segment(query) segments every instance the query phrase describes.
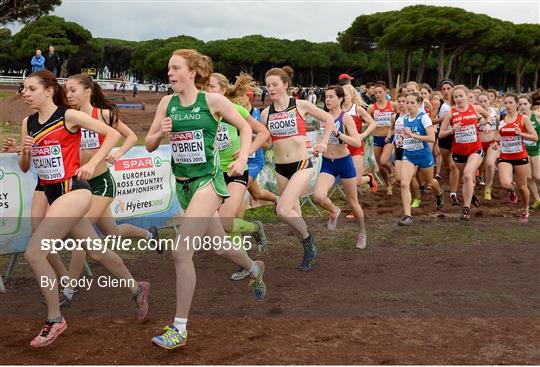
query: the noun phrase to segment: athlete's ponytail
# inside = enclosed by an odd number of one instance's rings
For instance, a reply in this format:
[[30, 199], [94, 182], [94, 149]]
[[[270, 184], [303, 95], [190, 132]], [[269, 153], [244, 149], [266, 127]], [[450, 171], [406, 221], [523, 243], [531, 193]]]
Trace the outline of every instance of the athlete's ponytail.
[[270, 76], [277, 76], [281, 79], [283, 83], [285, 83], [290, 87], [292, 86], [292, 82], [294, 74], [294, 71], [292, 67], [288, 66], [284, 66], [283, 68], [273, 68], [267, 71], [265, 75], [265, 79], [269, 77]]
[[86, 74], [78, 74], [68, 77], [72, 80], [76, 80], [80, 84], [86, 89], [90, 89], [91, 93], [90, 98], [90, 104], [96, 108], [109, 110], [110, 115], [108, 123], [110, 126], [115, 127], [120, 119], [120, 113], [119, 109], [116, 104], [107, 99], [104, 94], [102, 89], [98, 83], [94, 81], [90, 75]]
[[66, 95], [65, 89], [59, 84], [55, 74], [48, 70], [42, 70], [33, 73], [29, 75], [29, 79], [31, 77], [38, 79], [40, 84], [46, 89], [49, 88], [53, 88], [53, 101], [55, 105], [59, 106], [63, 106], [67, 108], [71, 108]]

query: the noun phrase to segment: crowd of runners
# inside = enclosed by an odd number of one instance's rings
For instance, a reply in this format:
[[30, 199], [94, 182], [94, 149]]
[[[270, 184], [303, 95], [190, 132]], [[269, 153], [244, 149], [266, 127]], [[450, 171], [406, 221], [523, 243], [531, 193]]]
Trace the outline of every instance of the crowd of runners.
[[[393, 187], [399, 185], [404, 214], [397, 225], [413, 225], [412, 209], [427, 204], [429, 190], [434, 196], [433, 211], [443, 209], [447, 197], [452, 205], [462, 205], [460, 220], [471, 220], [471, 207], [492, 199], [493, 184], [496, 174], [511, 203], [520, 203], [519, 220], [527, 223], [530, 208], [540, 208], [537, 182], [540, 178], [540, 109], [540, 91], [529, 95], [507, 94], [501, 97], [495, 90], [484, 91], [479, 85], [471, 90], [448, 79], [441, 82], [436, 90], [426, 84], [407, 82], [390, 93], [383, 83], [370, 84], [368, 100], [349, 84], [352, 79], [347, 73], [340, 76], [340, 83], [325, 88], [324, 109], [311, 101], [291, 96], [293, 71], [291, 67], [273, 68], [265, 73], [265, 85], [271, 104], [262, 110], [251, 106], [256, 84], [250, 75], [240, 74], [232, 86], [225, 75], [214, 73], [211, 59], [193, 50], [182, 49], [173, 52], [168, 64], [168, 78], [173, 93], [162, 98], [145, 139], [146, 151], [151, 152], [167, 140], [172, 153], [171, 168], [176, 180], [176, 193], [183, 212], [177, 236], [181, 245], [172, 254], [177, 275], [175, 320], [151, 341], [164, 349], [173, 349], [186, 344], [188, 317], [196, 283], [193, 249], [188, 240], [207, 236], [213, 238], [241, 238], [244, 233], [253, 238], [258, 254], [266, 251], [268, 243], [262, 222], [243, 220], [245, 192], [255, 199], [275, 203], [275, 212], [296, 234], [301, 250], [299, 271], [309, 271], [318, 255], [316, 240], [303, 219], [300, 198], [308, 189], [312, 177], [317, 174], [314, 201], [329, 212], [328, 230], [335, 230], [342, 209], [330, 200], [328, 193], [337, 182], [342, 185], [350, 215], [358, 227], [357, 241], [350, 246], [362, 249], [368, 245], [363, 211], [358, 199], [358, 187], [369, 186], [370, 191], [384, 190], [387, 195], [395, 195]], [[21, 144], [9, 139], [4, 142], [4, 152], [19, 152], [20, 169], [26, 173], [32, 165], [40, 178], [32, 198], [32, 236], [24, 256], [37, 279], [79, 279], [87, 255], [99, 262], [118, 279], [125, 280], [135, 304], [138, 320], [145, 320], [148, 312], [149, 283], [135, 280], [119, 256], [111, 251], [73, 251], [68, 270], [59, 257], [41, 248], [41, 238], [98, 238], [94, 225], [105, 235], [158, 239], [157, 227], [141, 228], [126, 224], [117, 225], [109, 207], [115, 195], [115, 184], [107, 164], [113, 164], [136, 143], [137, 137], [122, 120], [118, 108], [106, 98], [99, 85], [86, 75], [71, 75], [63, 88], [50, 71], [38, 71], [26, 78], [22, 95], [25, 102], [36, 112], [22, 121]], [[72, 304], [75, 288], [55, 286], [41, 289], [47, 305], [47, 321], [31, 343], [35, 348], [50, 345], [67, 327], [60, 308]], [[215, 252], [234, 263], [233, 280], [250, 279], [249, 286], [256, 300], [264, 300], [266, 292], [264, 262], [253, 259], [243, 247], [226, 249], [218, 248]], [[257, 178], [265, 163], [265, 152], [272, 148], [279, 196], [259, 186]], [[306, 148], [307, 116], [319, 122], [318, 139], [312, 154], [323, 159], [319, 173]], [[370, 172], [367, 163], [373, 151], [376, 163]], [[111, 150], [122, 137], [124, 142], [112, 155]]]

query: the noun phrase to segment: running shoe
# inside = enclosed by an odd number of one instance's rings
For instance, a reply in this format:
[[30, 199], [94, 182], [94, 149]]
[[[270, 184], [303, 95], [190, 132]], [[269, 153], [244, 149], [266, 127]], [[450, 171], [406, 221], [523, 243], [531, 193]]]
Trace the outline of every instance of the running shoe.
[[464, 207], [463, 206], [462, 212], [460, 218], [463, 221], [470, 221], [471, 217], [470, 212], [470, 208]]
[[317, 257], [317, 250], [315, 244], [314, 237], [309, 233], [309, 237], [301, 241], [303, 245], [304, 249], [304, 254], [302, 262], [299, 266], [299, 270], [303, 271], [307, 271], [311, 269], [314, 261]]
[[435, 176], [435, 178], [437, 181], [441, 181], [442, 177], [438, 171]]
[[375, 193], [373, 192], [377, 192], [378, 188], [378, 183], [375, 177], [372, 173], [367, 173], [368, 178], [369, 176], [369, 180], [368, 184], [370, 188], [370, 192]]
[[516, 190], [508, 190], [508, 196], [510, 203], [516, 204], [517, 202], [518, 204], [518, 197], [515, 191]]
[[483, 176], [480, 176], [479, 179], [479, 183], [481, 186], [485, 186], [485, 181]]
[[160, 241], [159, 240], [159, 236], [158, 229], [156, 226], [152, 226], [148, 228], [147, 227], [147, 231], [151, 233], [152, 237], [152, 239], [156, 240], [157, 242], [156, 252], [159, 254], [163, 254], [165, 249], [163, 247]]
[[242, 268], [238, 268], [238, 270], [231, 275], [230, 279], [234, 281], [239, 281], [245, 279], [248, 275], [249, 277], [249, 271], [246, 270]]
[[357, 240], [357, 242], [355, 248], [360, 249], [365, 249], [367, 245], [367, 237], [366, 233], [358, 233]]
[[391, 185], [388, 185], [386, 189], [386, 192], [388, 196], [389, 196], [393, 195], [393, 189]]
[[530, 207], [532, 209], [540, 209], [540, 200], [536, 200]]
[[410, 216], [405, 216], [398, 222], [398, 226], [411, 226], [413, 223], [413, 218]]
[[164, 334], [152, 338], [152, 343], [156, 345], [165, 349], [171, 350], [185, 345], [187, 340], [187, 332], [184, 336], [178, 331], [174, 325], [164, 327], [165, 332]]
[[336, 228], [338, 219], [341, 212], [340, 208], [338, 206], [337, 210], [338, 209], [337, 213], [332, 213], [331, 211], [328, 222], [327, 227], [330, 230], [335, 230]]
[[475, 194], [473, 194], [471, 202], [475, 207], [480, 207], [480, 202], [479, 200]]
[[444, 190], [441, 189], [441, 191], [440, 195], [436, 195], [436, 208], [437, 210], [441, 210], [443, 207], [445, 202], [444, 197]]
[[265, 265], [262, 261], [258, 260], [256, 262], [259, 268], [259, 273], [257, 277], [250, 280], [249, 286], [253, 292], [257, 300], [263, 300], [265, 296], [266, 292], [266, 286], [263, 280], [263, 276], [265, 271]]
[[484, 200], [491, 201], [492, 199], [491, 190], [486, 188], [484, 192]]
[[527, 223], [529, 218], [529, 214], [528, 210], [523, 210], [520, 215], [520, 219], [519, 217], [520, 222]]
[[259, 255], [267, 252], [267, 246], [268, 244], [267, 239], [262, 222], [257, 220], [253, 222], [257, 225], [257, 231], [253, 234], [257, 247]]
[[141, 289], [139, 293], [133, 297], [137, 305], [137, 320], [141, 321], [145, 320], [148, 312], [148, 299], [150, 284], [147, 282], [138, 282]]
[[416, 198], [412, 200], [411, 208], [419, 208], [421, 203], [421, 199]]
[[44, 347], [51, 344], [59, 336], [67, 329], [67, 324], [64, 318], [62, 316], [61, 322], [56, 322], [46, 321], [40, 332], [30, 343], [31, 347], [37, 347], [35, 348]]
[[458, 199], [457, 194], [453, 193], [452, 194], [451, 192], [450, 197], [452, 204], [452, 206], [456, 206], [460, 205], [460, 203]]

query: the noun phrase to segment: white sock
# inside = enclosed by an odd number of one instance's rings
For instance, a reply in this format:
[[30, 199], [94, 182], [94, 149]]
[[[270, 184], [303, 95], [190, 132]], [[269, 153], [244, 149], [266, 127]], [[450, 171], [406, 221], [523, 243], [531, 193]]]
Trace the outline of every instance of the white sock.
[[74, 289], [69, 287], [65, 287], [63, 290], [63, 293], [67, 298], [72, 299], [74, 293]]
[[450, 196], [457, 196], [457, 193], [453, 192], [452, 193], [451, 191]]
[[260, 271], [260, 269], [256, 261], [253, 261], [253, 263], [250, 269], [248, 270], [251, 275], [255, 278], [259, 275]]
[[184, 337], [187, 333], [187, 323], [188, 319], [186, 318], [175, 318], [173, 323], [174, 327], [179, 331], [180, 335], [181, 333]]
[[146, 231], [146, 239], [148, 240], [153, 238], [153, 236], [151, 232], [150, 231]]

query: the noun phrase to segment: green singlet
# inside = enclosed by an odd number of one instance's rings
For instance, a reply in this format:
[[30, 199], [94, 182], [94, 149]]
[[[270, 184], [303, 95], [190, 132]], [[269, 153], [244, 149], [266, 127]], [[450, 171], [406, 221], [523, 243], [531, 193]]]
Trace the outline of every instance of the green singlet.
[[[217, 135], [216, 144], [219, 151], [220, 163], [221, 170], [226, 173], [230, 170], [228, 167], [234, 160], [233, 155], [240, 147], [240, 139], [238, 135], [238, 130], [232, 125], [222, 120], [219, 124]], [[234, 104], [235, 107], [242, 117], [242, 118], [247, 119], [250, 115], [249, 111], [240, 105]], [[245, 168], [247, 171], [247, 164]]]
[[212, 115], [206, 101], [206, 96], [204, 92], [199, 92], [195, 103], [190, 106], [182, 107], [178, 95], [173, 95], [167, 107], [167, 115], [172, 121], [172, 130], [169, 134], [169, 139], [172, 152], [172, 171], [175, 176], [190, 179], [181, 182], [177, 180], [176, 187], [177, 196], [183, 209], [187, 208], [195, 192], [211, 182], [216, 193], [223, 197], [227, 197], [228, 193], [222, 172], [219, 167], [219, 157], [214, 145], [218, 124]]
[[533, 141], [526, 140], [524, 141], [528, 154], [530, 157], [539, 156], [540, 154], [540, 123], [539, 123], [535, 113], [533, 112], [530, 117], [532, 125], [537, 133], [539, 140], [535, 142]]

